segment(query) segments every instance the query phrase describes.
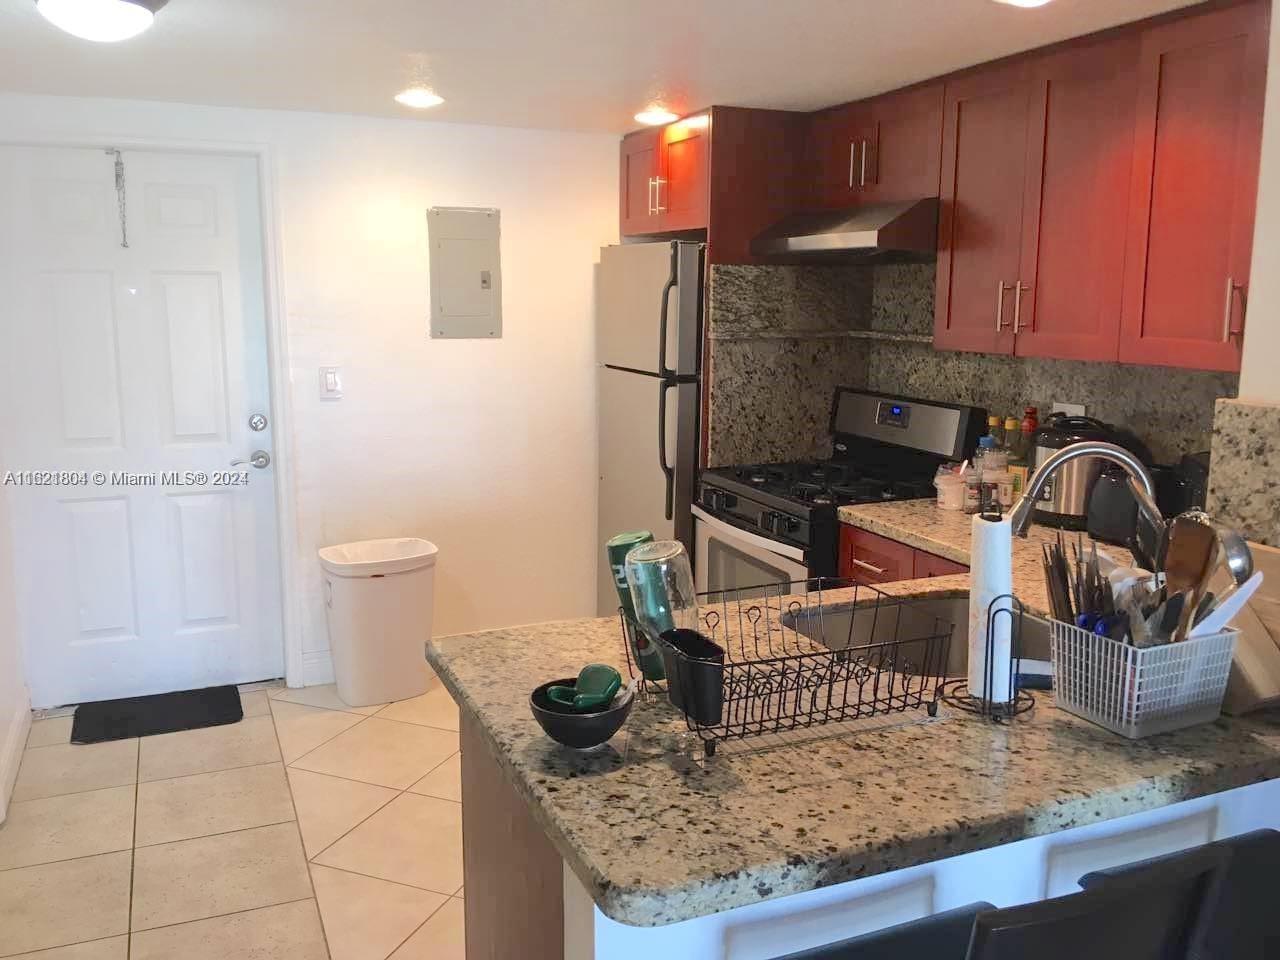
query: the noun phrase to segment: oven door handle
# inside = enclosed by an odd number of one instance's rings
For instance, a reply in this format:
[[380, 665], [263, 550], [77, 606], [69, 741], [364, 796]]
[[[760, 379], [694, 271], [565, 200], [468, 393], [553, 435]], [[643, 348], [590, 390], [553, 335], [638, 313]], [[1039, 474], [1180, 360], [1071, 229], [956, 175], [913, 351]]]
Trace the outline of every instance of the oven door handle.
[[736, 527], [710, 514], [696, 504], [691, 507], [694, 516], [707, 524], [709, 528], [723, 540], [751, 547], [761, 551], [784, 557], [803, 563], [805, 559], [804, 551], [798, 547], [781, 543]]

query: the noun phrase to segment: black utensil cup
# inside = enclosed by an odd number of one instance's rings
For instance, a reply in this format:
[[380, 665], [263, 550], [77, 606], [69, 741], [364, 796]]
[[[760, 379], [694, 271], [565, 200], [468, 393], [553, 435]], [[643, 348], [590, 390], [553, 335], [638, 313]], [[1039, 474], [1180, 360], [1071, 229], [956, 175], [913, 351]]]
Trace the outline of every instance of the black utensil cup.
[[668, 694], [670, 702], [688, 716], [696, 725], [710, 726], [719, 724], [722, 716], [723, 702], [724, 649], [697, 631], [689, 629], [674, 629], [660, 634], [660, 645], [668, 682]]

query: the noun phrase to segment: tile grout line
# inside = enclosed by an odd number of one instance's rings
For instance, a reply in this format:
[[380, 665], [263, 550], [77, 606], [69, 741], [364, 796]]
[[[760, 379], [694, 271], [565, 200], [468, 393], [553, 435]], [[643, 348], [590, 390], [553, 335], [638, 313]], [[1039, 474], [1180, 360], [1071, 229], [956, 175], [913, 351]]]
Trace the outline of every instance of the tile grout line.
[[[355, 723], [311, 748], [293, 760], [286, 762], [286, 767], [291, 767], [296, 763], [304, 759], [312, 753], [346, 733], [357, 728], [371, 717], [362, 717], [362, 718]], [[277, 739], [277, 745], [280, 746], [282, 760], [283, 758], [283, 748], [279, 743], [278, 734], [278, 730], [275, 726], [275, 721], [274, 714], [272, 714], [273, 727], [276, 731]], [[341, 711], [330, 711], [333, 712], [343, 712]]]
[[338, 867], [320, 863], [313, 864], [328, 870], [332, 870], [402, 887], [408, 889], [432, 894], [444, 898], [446, 902], [451, 899], [463, 899], [444, 892], [403, 882], [365, 873], [345, 867]]
[[[87, 944], [96, 943], [117, 939], [128, 934], [111, 934], [106, 936], [96, 937], [86, 940], [54, 945], [49, 947], [41, 948], [33, 952], [38, 956], [42, 952], [60, 951]], [[25, 951], [21, 953], [0, 955], [0, 960], [7, 958], [23, 957], [29, 951]]]
[[387, 954], [384, 960], [388, 960], [422, 929], [435, 916], [450, 903], [453, 897], [448, 897], [434, 910], [430, 914]]
[[130, 960], [132, 953], [133, 919], [132, 913], [136, 862], [141, 760], [141, 738], [137, 738], [136, 747], [136, 761], [134, 791], [133, 824], [130, 853], [129, 893], [128, 900], [126, 939], [126, 960]]
[[[315, 906], [317, 918], [321, 926], [321, 933], [327, 955], [332, 959], [327, 930], [315, 888], [310, 859], [307, 854], [305, 841], [302, 835], [301, 826], [291, 783], [288, 773], [289, 766], [286, 762], [283, 766], [284, 776], [296, 827], [311, 895], [311, 900]], [[273, 732], [283, 762], [283, 748], [280, 743], [278, 729], [274, 712], [270, 707], [271, 698], [268, 694], [268, 715], [271, 719]]]
[[150, 933], [150, 932], [230, 917], [297, 903], [311, 902], [315, 899], [304, 897], [295, 899], [270, 903], [244, 909], [168, 923], [161, 924], [139, 930], [138, 933]]
[[420, 796], [460, 805], [461, 801], [429, 794], [422, 794], [414, 793], [411, 788], [419, 783], [422, 779], [441, 765], [460, 753], [456, 751], [430, 771], [425, 772], [411, 783], [409, 787], [400, 788], [377, 782], [360, 780], [331, 773], [287, 764], [288, 768], [357, 784], [379, 787], [390, 790], [395, 790], [401, 793], [412, 793], [416, 796]]
[[11, 804], [27, 803], [73, 796], [132, 786], [139, 786], [143, 784], [158, 783], [198, 776], [221, 773], [278, 763], [287, 766], [281, 759], [256, 763], [239, 765], [220, 769], [160, 778], [152, 780], [140, 780], [82, 790], [78, 790], [21, 800], [11, 800]]
[[135, 841], [135, 850], [148, 850], [155, 847], [168, 845], [224, 836], [288, 824], [296, 821], [296, 810], [293, 819], [287, 820], [278, 820], [267, 823], [256, 824], [252, 826], [232, 828], [188, 837], [181, 837], [138, 845]]

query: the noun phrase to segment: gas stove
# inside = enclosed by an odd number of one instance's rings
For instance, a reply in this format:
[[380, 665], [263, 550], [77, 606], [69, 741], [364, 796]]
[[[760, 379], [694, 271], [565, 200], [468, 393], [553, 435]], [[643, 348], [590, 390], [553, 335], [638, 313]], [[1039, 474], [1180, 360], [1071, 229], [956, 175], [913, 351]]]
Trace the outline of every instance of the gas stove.
[[843, 389], [837, 391], [833, 406], [832, 431], [836, 438], [831, 459], [712, 468], [702, 471], [693, 513], [706, 526], [715, 526], [726, 542], [738, 531], [773, 542], [780, 553], [801, 561], [809, 577], [836, 575], [838, 528], [837, 510], [841, 506], [928, 498], [934, 496], [933, 478], [940, 463], [970, 456], [985, 424], [984, 410]]

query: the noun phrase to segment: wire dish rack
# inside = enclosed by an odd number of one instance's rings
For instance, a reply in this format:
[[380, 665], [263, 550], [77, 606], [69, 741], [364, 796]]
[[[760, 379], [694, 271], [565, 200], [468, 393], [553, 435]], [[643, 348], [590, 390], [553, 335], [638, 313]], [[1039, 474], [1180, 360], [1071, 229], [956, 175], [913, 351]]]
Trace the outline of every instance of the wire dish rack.
[[699, 595], [699, 630], [671, 630], [657, 639], [667, 675], [664, 681], [646, 680], [636, 667], [634, 646], [639, 628], [622, 615], [624, 645], [631, 674], [647, 690], [664, 690], [711, 756], [718, 741], [791, 731], [820, 724], [842, 722], [922, 708], [935, 717], [946, 676], [954, 624], [936, 615], [922, 601], [892, 596], [874, 587], [848, 580], [822, 578]]

